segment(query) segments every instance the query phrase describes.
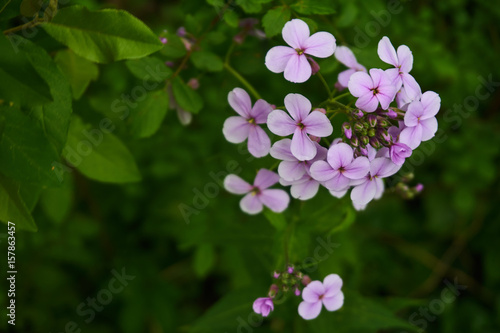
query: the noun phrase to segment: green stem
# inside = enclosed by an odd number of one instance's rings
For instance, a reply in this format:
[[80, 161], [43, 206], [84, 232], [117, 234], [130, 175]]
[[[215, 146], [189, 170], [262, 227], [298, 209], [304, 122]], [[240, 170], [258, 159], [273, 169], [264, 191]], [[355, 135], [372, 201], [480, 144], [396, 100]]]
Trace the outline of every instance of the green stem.
[[329, 88], [328, 84], [325, 79], [320, 72], [317, 72], [316, 74], [320, 80], [323, 84], [326, 90], [327, 90], [328, 95], [329, 97], [332, 93], [331, 89]]
[[8, 0], [5, 4], [0, 10], [0, 13], [3, 12], [3, 11], [11, 1], [12, 0]]
[[339, 95], [329, 100], [332, 101], [336, 101], [336, 100], [346, 96], [350, 95], [350, 92], [346, 92], [346, 93]]
[[261, 99], [261, 97], [259, 94], [251, 84], [243, 77], [233, 68], [226, 62], [223, 66], [238, 80], [239, 80], [256, 99]]
[[3, 31], [4, 36], [5, 35], [8, 35], [18, 31], [22, 30], [26, 28], [31, 28], [36, 26], [44, 22], [45, 22], [45, 20], [37, 18], [33, 20], [22, 25]]
[[236, 43], [233, 41], [228, 50], [225, 57], [225, 63], [229, 64], [230, 58], [231, 55], [235, 47]]

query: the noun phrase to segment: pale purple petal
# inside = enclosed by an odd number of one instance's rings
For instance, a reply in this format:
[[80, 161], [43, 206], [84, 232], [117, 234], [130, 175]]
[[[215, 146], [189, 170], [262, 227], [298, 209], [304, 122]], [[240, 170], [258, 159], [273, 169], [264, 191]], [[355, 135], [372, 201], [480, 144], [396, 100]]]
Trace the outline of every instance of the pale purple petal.
[[373, 112], [377, 109], [379, 102], [379, 101], [375, 95], [374, 96], [372, 92], [370, 92], [366, 94], [358, 98], [358, 99], [355, 104], [358, 108], [364, 111], [369, 112]]
[[375, 178], [375, 182], [377, 190], [376, 191], [374, 198], [376, 200], [380, 199], [382, 196], [385, 188], [383, 180], [380, 178]]
[[265, 169], [260, 169], [257, 174], [253, 185], [261, 190], [261, 191], [270, 187], [277, 183], [279, 180], [279, 175], [276, 173], [272, 171]]
[[430, 91], [428, 91], [421, 95], [421, 102], [425, 111], [421, 118], [422, 119], [427, 119], [435, 116], [438, 112], [440, 108], [441, 100], [438, 94], [434, 92]]
[[270, 154], [273, 158], [285, 161], [297, 161], [297, 160], [293, 155], [291, 152], [291, 144], [292, 140], [290, 139], [283, 139], [274, 143], [270, 150]]
[[300, 129], [301, 128], [296, 128], [295, 132], [292, 138], [291, 151], [292, 153], [298, 160], [303, 161], [309, 160], [314, 158], [317, 152], [316, 147], [313, 142], [306, 133], [305, 131]]
[[312, 111], [302, 122], [302, 124], [305, 125], [305, 129], [307, 133], [313, 135], [317, 137], [327, 137], [333, 133], [333, 128], [331, 123], [327, 116], [321, 112], [317, 111]]
[[353, 160], [350, 164], [345, 166], [344, 169], [343, 175], [351, 179], [358, 179], [362, 178], [367, 175], [370, 169], [370, 163], [368, 159], [368, 158], [360, 156]]
[[411, 148], [405, 144], [399, 142], [394, 144], [390, 147], [390, 157], [393, 163], [398, 164], [396, 165], [401, 165], [404, 163], [405, 159], [411, 156], [412, 152]]
[[240, 143], [244, 141], [248, 138], [250, 129], [252, 126], [245, 118], [238, 116], [234, 116], [226, 119], [223, 126], [223, 133], [227, 141], [234, 143]]
[[310, 320], [315, 318], [320, 314], [322, 307], [322, 303], [323, 302], [319, 301], [313, 303], [309, 303], [309, 302], [304, 301], [300, 303], [298, 308], [298, 312], [301, 317], [306, 320]]
[[293, 161], [282, 161], [279, 165], [278, 170], [279, 176], [288, 181], [294, 181], [300, 179], [306, 172], [306, 168], [304, 162], [303, 162], [297, 160]]
[[398, 68], [391, 68], [384, 71], [389, 79], [391, 83], [395, 88], [397, 90], [399, 90], [401, 87], [403, 83], [400, 73]]
[[438, 127], [438, 123], [436, 118], [432, 116], [432, 118], [421, 120], [420, 124], [422, 128], [422, 141], [426, 141], [430, 139], [434, 136], [437, 131]]
[[284, 75], [285, 79], [291, 82], [296, 83], [302, 83], [308, 80], [312, 74], [312, 69], [310, 64], [304, 54], [300, 55], [296, 54], [291, 56], [289, 61], [284, 71]]
[[281, 110], [274, 110], [268, 115], [267, 125], [270, 131], [275, 134], [281, 136], [285, 136], [289, 135], [293, 133], [297, 127], [296, 122], [285, 112]]
[[305, 41], [309, 38], [310, 34], [309, 28], [307, 24], [303, 21], [299, 19], [294, 19], [286, 23], [282, 31], [282, 35], [285, 42], [295, 49], [303, 49]]
[[363, 183], [359, 185], [355, 186], [351, 192], [351, 198], [353, 202], [355, 202], [360, 205], [365, 205], [371, 201], [374, 197], [376, 193], [377, 188], [375, 182], [372, 180], [368, 180]]
[[390, 64], [396, 67], [398, 67], [398, 58], [395, 50], [393, 46], [388, 37], [384, 36], [380, 41], [378, 45], [378, 54], [381, 60], [386, 63]]
[[361, 72], [357, 72], [352, 74], [348, 83], [349, 90], [353, 96], [358, 97], [365, 95], [372, 92], [371, 91], [374, 87], [373, 81], [371, 77], [367, 73]]
[[327, 158], [328, 162], [334, 170], [344, 167], [348, 165], [352, 162], [353, 158], [353, 149], [347, 144], [342, 142], [333, 146], [329, 149]]
[[354, 54], [348, 47], [344, 46], [338, 46], [336, 49], [334, 54], [336, 59], [340, 62], [346, 66], [350, 68], [353, 68], [358, 65], [358, 63]]
[[249, 113], [250, 117], [254, 118], [255, 122], [258, 124], [262, 124], [267, 122], [268, 115], [273, 111], [273, 110], [270, 104], [264, 100], [260, 99], [256, 101], [256, 102], [252, 108]]
[[379, 86], [377, 90], [378, 90], [377, 98], [379, 101], [382, 109], [386, 110], [389, 106], [392, 101], [394, 100], [396, 92], [396, 88], [392, 85], [383, 85]]
[[322, 299], [322, 301], [325, 307], [328, 311], [335, 311], [341, 308], [344, 302], [344, 295], [341, 291], [339, 293], [332, 297], [326, 297]]
[[322, 183], [329, 190], [335, 191], [338, 192], [348, 189], [351, 183], [351, 180], [343, 175], [343, 174], [337, 171], [336, 170], [335, 176], [330, 179]]
[[327, 276], [326, 276], [323, 281], [323, 285], [325, 289], [325, 293], [324, 296], [327, 297], [331, 297], [337, 294], [341, 290], [343, 283], [343, 282], [339, 275], [335, 274], [331, 274]]
[[405, 73], [402, 76], [403, 84], [405, 91], [406, 94], [410, 100], [414, 100], [418, 98], [421, 94], [421, 89], [419, 85], [411, 74]]
[[316, 195], [318, 191], [319, 187], [319, 183], [315, 180], [310, 178], [308, 181], [303, 182], [291, 185], [291, 195], [295, 198], [301, 200], [306, 200], [310, 199]]
[[305, 40], [304, 47], [304, 53], [320, 58], [325, 58], [329, 57], [334, 54], [336, 46], [336, 41], [333, 35], [327, 32], [317, 32]]
[[416, 125], [418, 126], [411, 127], [407, 127], [401, 131], [400, 135], [399, 136], [399, 142], [403, 143], [409, 146], [413, 150], [417, 148], [420, 144], [422, 140], [423, 130], [422, 126], [420, 125]]
[[390, 158], [382, 157], [381, 157], [374, 159], [370, 164], [370, 173], [372, 177], [376, 177], [385, 178], [391, 176], [397, 172], [400, 168], [401, 167], [397, 165], [392, 162]]
[[413, 56], [411, 51], [406, 45], [402, 45], [398, 47], [397, 51], [397, 55], [399, 63], [400, 69], [403, 73], [408, 73], [411, 71], [413, 63]]
[[307, 162], [309, 163], [313, 163], [311, 162], [322, 160], [326, 160], [328, 151], [328, 149], [320, 145], [319, 143], [315, 142], [314, 143], [317, 149], [317, 153], [315, 157], [311, 160]]
[[294, 94], [292, 93], [285, 96], [284, 102], [286, 110], [287, 110], [295, 121], [300, 122], [304, 120], [308, 116], [311, 111], [312, 107], [311, 102], [307, 98], [300, 94]]
[[373, 85], [373, 87], [377, 88], [381, 85], [385, 85], [390, 84], [392, 83], [385, 72], [382, 70], [377, 68], [374, 68], [370, 69], [369, 73], [372, 79]]
[[422, 116], [424, 113], [424, 108], [421, 102], [417, 101], [414, 101], [408, 105], [408, 109], [404, 117], [404, 122], [405, 126], [412, 127], [416, 126], [419, 124], [419, 120]]
[[275, 46], [268, 51], [265, 58], [265, 65], [271, 72], [278, 73], [284, 72], [285, 69], [289, 61], [292, 56], [298, 54], [293, 48], [285, 46]]
[[245, 194], [251, 191], [252, 190], [252, 186], [241, 178], [240, 177], [233, 174], [229, 174], [231, 175], [226, 176], [224, 180], [224, 188], [229, 192], [235, 194]]
[[338, 83], [341, 87], [341, 89], [347, 88], [348, 86], [349, 81], [351, 77], [357, 71], [354, 69], [347, 69], [347, 70], [340, 72], [338, 76]]
[[274, 310], [274, 306], [273, 302], [270, 298], [266, 298], [262, 307], [262, 311], [261, 313], [263, 317], [267, 317], [272, 310]]
[[310, 168], [310, 173], [313, 178], [319, 181], [325, 181], [331, 179], [336, 173], [336, 171], [332, 169], [332, 168], [328, 162], [324, 161], [315, 161]]
[[266, 156], [269, 152], [271, 146], [271, 142], [269, 137], [265, 131], [261, 127], [257, 125], [252, 125], [249, 130], [248, 143], [248, 149], [251, 154], [256, 157], [261, 157]]
[[234, 88], [228, 95], [228, 101], [231, 107], [241, 116], [248, 119], [252, 106], [250, 97], [246, 91], [240, 88]]
[[279, 213], [283, 212], [288, 206], [290, 200], [289, 196], [285, 191], [278, 189], [267, 189], [263, 190], [259, 196], [259, 198], [263, 204], [273, 211]]
[[318, 301], [320, 296], [321, 296], [325, 293], [325, 289], [323, 285], [320, 281], [312, 281], [303, 289], [302, 296], [304, 301], [311, 303], [316, 302]]
[[360, 204], [356, 202], [353, 201], [353, 207], [358, 211], [362, 211], [366, 209], [367, 204]]
[[348, 189], [341, 191], [337, 191], [329, 190], [330, 194], [335, 197], [340, 199], [341, 198], [347, 193]]
[[257, 214], [261, 212], [263, 208], [262, 202], [259, 199], [254, 193], [249, 193], [243, 197], [240, 202], [240, 207], [242, 210], [244, 212], [251, 215]]
[[258, 298], [254, 301], [253, 306], [253, 311], [258, 314], [262, 313], [261, 312], [261, 308], [267, 298]]

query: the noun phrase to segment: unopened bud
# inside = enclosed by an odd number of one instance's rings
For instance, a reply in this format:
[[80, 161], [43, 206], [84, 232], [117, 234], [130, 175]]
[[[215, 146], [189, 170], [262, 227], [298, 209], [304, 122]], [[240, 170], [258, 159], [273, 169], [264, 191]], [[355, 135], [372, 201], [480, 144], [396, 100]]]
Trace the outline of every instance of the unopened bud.
[[375, 127], [377, 124], [377, 116], [373, 114], [371, 115], [369, 115], [368, 118], [369, 125], [372, 127]]
[[378, 149], [382, 148], [382, 144], [374, 137], [373, 137], [369, 139], [369, 142], [371, 146], [377, 149]]
[[369, 137], [368, 137], [364, 135], [360, 138], [360, 139], [363, 144], [364, 145], [366, 146], [370, 141]]
[[368, 150], [365, 146], [364, 148], [360, 147], [359, 149], [359, 153], [360, 151], [361, 155], [366, 156], [368, 156]]
[[391, 143], [391, 139], [392, 139], [390, 135], [388, 134], [387, 130], [383, 129], [384, 130], [379, 130], [379, 140], [380, 138], [382, 142], [387, 145]]
[[277, 285], [276, 284], [272, 284], [269, 290], [268, 295], [269, 297], [273, 298], [279, 291], [279, 289]]
[[365, 120], [362, 124], [365, 129], [368, 129], [370, 126], [368, 122], [366, 121]]
[[291, 274], [294, 272], [294, 267], [293, 266], [289, 266], [287, 269], [287, 271], [290, 275]]
[[308, 56], [307, 59], [311, 65], [312, 75], [316, 74], [320, 69], [320, 67], [318, 63], [312, 58]]
[[297, 286], [294, 292], [294, 293], [296, 296], [300, 296], [301, 292]]
[[278, 271], [274, 271], [273, 274], [274, 279], [278, 279], [280, 277], [280, 273]]
[[182, 27], [182, 26], [178, 28], [176, 32], [176, 34], [180, 37], [185, 37], [186, 35], [186, 31], [185, 27]]
[[418, 193], [422, 192], [424, 188], [423, 184], [420, 183], [416, 185], [415, 188], [416, 193]]
[[353, 111], [353, 115], [359, 118], [363, 117], [364, 115], [364, 113], [360, 110], [356, 110], [358, 111]]
[[322, 138], [311, 135], [309, 135], [309, 138], [313, 141], [314, 141], [318, 143], [322, 140], [320, 139]]
[[159, 41], [160, 40], [162, 44], [167, 44], [168, 41], [167, 38], [163, 37], [159, 37]]
[[187, 85], [193, 89], [193, 90], [197, 90], [198, 89], [200, 85], [198, 79], [195, 78], [191, 78], [187, 83]]
[[354, 130], [357, 132], [361, 132], [363, 129], [363, 124], [358, 122], [354, 124]]
[[376, 130], [374, 128], [370, 128], [372, 129], [368, 130], [368, 136], [370, 137], [374, 137], [376, 134]]
[[344, 122], [342, 126], [344, 133], [347, 139], [351, 139], [352, 135], [352, 130], [350, 124], [348, 122]]
[[312, 281], [310, 277], [307, 275], [305, 275], [302, 279], [302, 281], [301, 281], [304, 286], [306, 286]]
[[380, 119], [379, 117], [378, 121], [378, 125], [383, 128], [388, 127], [390, 125], [388, 121], [384, 119]]
[[287, 285], [283, 285], [282, 288], [283, 291], [286, 292], [289, 290], [289, 286]]
[[357, 137], [355, 136], [351, 138], [351, 145], [354, 147], [358, 147], [359, 143], [359, 141]]
[[387, 116], [392, 119], [393, 119], [397, 118], [398, 114], [392, 109], [388, 109], [387, 112]]
[[326, 109], [322, 108], [316, 108], [312, 111], [318, 111], [326, 115]]
[[166, 61], [165, 64], [167, 67], [173, 68], [175, 65], [173, 61]]
[[241, 43], [242, 45], [245, 38], [245, 34], [241, 33], [236, 35], [233, 38], [234, 42], [241, 45]]

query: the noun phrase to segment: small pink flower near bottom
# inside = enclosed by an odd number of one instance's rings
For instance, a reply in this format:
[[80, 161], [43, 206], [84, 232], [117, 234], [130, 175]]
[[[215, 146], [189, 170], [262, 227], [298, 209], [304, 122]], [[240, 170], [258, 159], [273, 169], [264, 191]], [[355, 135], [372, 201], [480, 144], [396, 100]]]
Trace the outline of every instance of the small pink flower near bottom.
[[328, 311], [336, 311], [342, 307], [344, 300], [344, 296], [341, 290], [342, 284], [342, 279], [336, 274], [331, 274], [326, 276], [322, 283], [321, 281], [312, 281], [302, 291], [303, 302], [301, 302], [298, 308], [299, 315], [306, 320], [310, 320], [315, 318], [320, 314], [323, 304]]
[[262, 298], [258, 298], [254, 301], [253, 305], [253, 309], [255, 313], [260, 314], [264, 317], [268, 316], [270, 312], [274, 310], [274, 305], [272, 299], [269, 297], [266, 297]]

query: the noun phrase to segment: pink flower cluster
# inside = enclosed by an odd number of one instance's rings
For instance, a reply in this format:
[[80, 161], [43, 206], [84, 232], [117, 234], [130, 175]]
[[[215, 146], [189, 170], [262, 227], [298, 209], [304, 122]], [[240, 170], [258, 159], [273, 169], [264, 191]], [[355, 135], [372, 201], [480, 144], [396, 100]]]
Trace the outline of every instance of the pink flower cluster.
[[[335, 38], [327, 32], [318, 32], [311, 36], [307, 24], [297, 18], [286, 24], [283, 30], [283, 38], [290, 46], [277, 46], [270, 49], [266, 57], [266, 66], [273, 72], [285, 72], [285, 79], [295, 82], [304, 82], [313, 74], [308, 56], [329, 57], [335, 52], [336, 59], [349, 68], [338, 75], [337, 89], [348, 89], [355, 107], [343, 105], [330, 97], [321, 104], [322, 108], [316, 107], [302, 94], [290, 93], [284, 97], [284, 107], [276, 108], [260, 98], [252, 105], [250, 97], [242, 88], [236, 88], [228, 94], [229, 104], [239, 115], [227, 119], [224, 124], [223, 132], [228, 142], [239, 143], [247, 140], [249, 152], [256, 157], [263, 157], [269, 154], [280, 162], [276, 172], [260, 169], [252, 186], [234, 174], [226, 177], [225, 186], [229, 192], [245, 195], [240, 204], [243, 211], [252, 214], [261, 212], [264, 205], [276, 212], [281, 212], [288, 206], [289, 198], [286, 191], [268, 188], [278, 182], [283, 186], [289, 186], [292, 197], [302, 200], [307, 200], [315, 196], [322, 185], [334, 196], [340, 198], [350, 190], [350, 197], [356, 209], [363, 210], [370, 201], [381, 198], [385, 188], [384, 179], [395, 174], [421, 142], [431, 139], [436, 133], [438, 126], [436, 115], [440, 108], [440, 96], [433, 91], [422, 92], [418, 84], [410, 73], [413, 65], [413, 56], [409, 48], [403, 45], [395, 49], [387, 37], [383, 37], [378, 44], [378, 54], [381, 60], [393, 66], [386, 70], [374, 68], [368, 70], [357, 61], [352, 51], [344, 46], [336, 47]], [[335, 130], [329, 114], [334, 115], [344, 113], [348, 120], [338, 126], [341, 132], [330, 139]], [[264, 127], [281, 139], [273, 143]], [[420, 186], [407, 191], [419, 192]]]

